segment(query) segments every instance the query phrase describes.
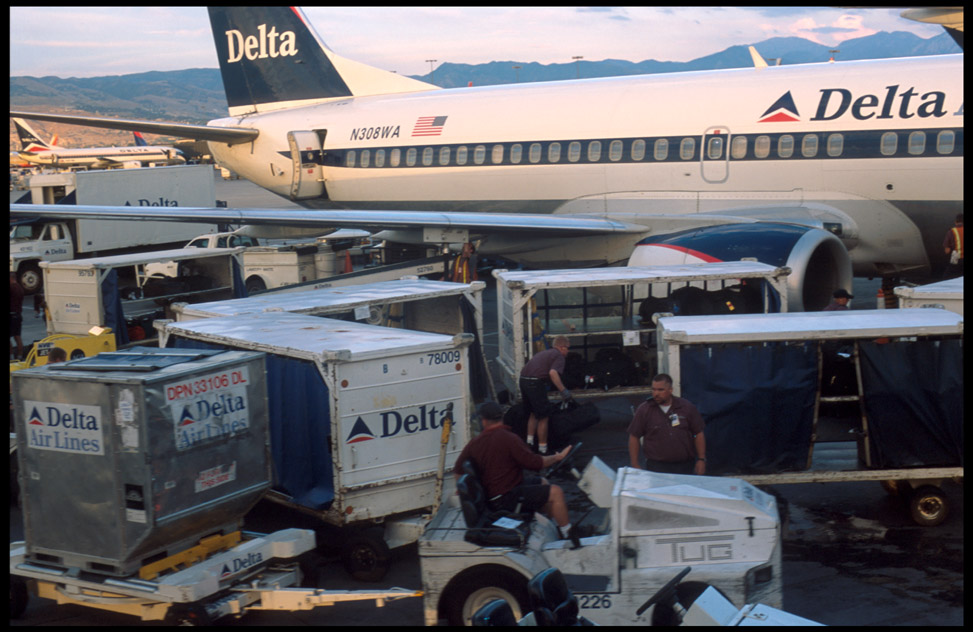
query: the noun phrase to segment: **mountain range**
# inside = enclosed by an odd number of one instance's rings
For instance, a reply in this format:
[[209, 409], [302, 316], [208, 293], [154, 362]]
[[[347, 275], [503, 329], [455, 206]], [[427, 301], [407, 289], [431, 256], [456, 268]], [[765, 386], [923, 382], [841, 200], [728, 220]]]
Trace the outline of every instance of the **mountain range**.
[[[221, 76], [218, 69], [196, 69], [85, 78], [10, 76], [10, 108], [69, 113], [83, 113], [124, 118], [200, 123], [227, 115]], [[496, 61], [480, 64], [443, 63], [430, 74], [412, 77], [443, 87], [481, 86], [520, 82], [536, 82], [614, 76], [747, 67], [753, 64], [746, 45], [740, 45], [686, 62], [648, 60], [640, 62], [608, 59], [600, 61], [579, 60], [558, 64], [512, 61]], [[880, 32], [869, 36], [843, 41], [836, 56], [837, 61], [958, 53], [962, 51], [946, 33], [927, 39], [905, 32]], [[770, 64], [778, 57], [784, 65], [827, 61], [831, 55], [829, 47], [796, 37], [770, 38], [753, 45]], [[45, 137], [58, 132], [64, 147], [99, 144], [131, 145], [131, 135], [126, 133], [36, 122], [31, 124]], [[11, 125], [11, 149], [19, 148]]]

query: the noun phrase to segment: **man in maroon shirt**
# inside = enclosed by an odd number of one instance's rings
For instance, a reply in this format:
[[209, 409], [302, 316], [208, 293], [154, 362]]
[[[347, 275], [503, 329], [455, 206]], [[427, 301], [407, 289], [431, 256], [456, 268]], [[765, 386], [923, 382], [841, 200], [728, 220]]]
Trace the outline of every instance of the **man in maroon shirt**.
[[567, 337], [559, 336], [553, 340], [553, 348], [535, 354], [522, 370], [519, 381], [520, 390], [525, 409], [529, 414], [527, 430], [527, 440], [528, 446], [533, 443], [536, 430], [539, 453], [547, 454], [548, 422], [552, 407], [547, 398], [548, 385], [553, 385], [560, 393], [563, 401], [571, 398], [570, 391], [565, 388], [561, 379], [569, 346]]
[[696, 407], [687, 400], [672, 395], [672, 378], [666, 374], [659, 374], [652, 379], [653, 397], [645, 402], [638, 408], [628, 429], [630, 461], [631, 467], [638, 468], [640, 447], [646, 459], [646, 469], [656, 472], [705, 475], [705, 455], [704, 422]]
[[496, 402], [486, 402], [480, 408], [482, 431], [462, 450], [454, 466], [454, 477], [460, 478], [463, 463], [468, 460], [472, 461], [476, 468], [491, 509], [513, 511], [519, 502], [523, 513], [541, 512], [552, 518], [558, 525], [562, 539], [572, 539], [577, 547], [577, 537], [571, 526], [563, 490], [559, 487], [538, 476], [524, 476], [523, 469], [538, 471], [563, 460], [571, 450], [570, 445], [557, 454], [543, 456], [535, 453], [514, 433], [503, 422], [503, 409]]

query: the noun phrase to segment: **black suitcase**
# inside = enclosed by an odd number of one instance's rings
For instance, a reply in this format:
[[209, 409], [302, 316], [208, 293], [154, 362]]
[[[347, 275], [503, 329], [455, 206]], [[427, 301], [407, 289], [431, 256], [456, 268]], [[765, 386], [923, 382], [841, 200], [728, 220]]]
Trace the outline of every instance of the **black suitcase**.
[[588, 402], [580, 404], [572, 400], [566, 404], [564, 409], [560, 409], [550, 417], [548, 429], [548, 442], [549, 450], [557, 451], [572, 443], [572, 436], [600, 422], [600, 414], [594, 403]]

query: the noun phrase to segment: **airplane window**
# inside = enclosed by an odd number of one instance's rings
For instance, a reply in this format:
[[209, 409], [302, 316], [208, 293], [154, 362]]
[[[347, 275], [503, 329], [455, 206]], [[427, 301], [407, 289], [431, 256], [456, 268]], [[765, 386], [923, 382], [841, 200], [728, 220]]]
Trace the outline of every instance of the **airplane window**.
[[723, 136], [715, 135], [708, 140], [707, 147], [707, 157], [712, 160], [720, 159], [722, 156], [724, 141]]
[[457, 148], [456, 163], [458, 165], [465, 165], [467, 162], [468, 151], [466, 146], [461, 146]]
[[597, 141], [590, 141], [588, 145], [587, 154], [587, 160], [590, 162], [596, 162], [600, 159], [601, 153], [601, 142], [596, 140]]
[[619, 161], [622, 155], [623, 145], [622, 141], [618, 140], [615, 140], [610, 143], [609, 152], [609, 159], [612, 161]]
[[422, 155], [422, 166], [431, 166], [433, 162], [434, 149], [432, 147], [424, 148]]
[[631, 156], [632, 160], [636, 161], [640, 161], [644, 159], [645, 154], [646, 144], [643, 139], [638, 139], [633, 142], [631, 149]]
[[818, 151], [818, 136], [815, 134], [805, 134], [802, 140], [802, 148], [801, 146], [802, 156], [810, 158], [816, 156]]
[[493, 146], [492, 151], [491, 160], [493, 164], [500, 164], [503, 162], [504, 146], [501, 144], [497, 144]]
[[887, 132], [882, 135], [880, 149], [881, 153], [888, 156], [896, 154], [897, 146], [898, 136], [896, 132]]
[[913, 131], [908, 138], [908, 153], [912, 155], [920, 155], [925, 151], [926, 137], [925, 132], [919, 131]]
[[378, 149], [375, 153], [375, 167], [383, 167], [385, 163], [385, 157], [386, 151], [383, 149]]
[[571, 162], [576, 162], [580, 159], [581, 144], [580, 142], [574, 141], [569, 144], [568, 153], [568, 160]]
[[742, 159], [746, 157], [747, 151], [747, 136], [737, 135], [739, 136], [734, 136], [731, 142], [731, 157], [734, 159]]
[[474, 163], [478, 165], [482, 165], [484, 161], [485, 157], [485, 145], [477, 145], [474, 150]]
[[680, 144], [680, 159], [685, 160], [690, 160], [694, 157], [695, 151], [695, 139], [691, 137], [687, 137], [682, 140]]
[[654, 156], [655, 160], [660, 161], [666, 160], [668, 153], [668, 139], [657, 139], [654, 144]]
[[755, 139], [754, 152], [755, 157], [760, 158], [765, 158], [770, 154], [771, 141], [769, 136], [765, 135], [761, 135]]
[[532, 143], [529, 148], [529, 161], [532, 163], [537, 163], [540, 161], [542, 154], [542, 146], [538, 143]]
[[445, 166], [449, 164], [451, 151], [449, 147], [441, 147], [439, 154], [439, 163], [441, 166]]
[[561, 153], [561, 145], [557, 142], [553, 142], [548, 147], [548, 162], [553, 163], [559, 162]]
[[406, 164], [410, 167], [415, 166], [416, 162], [417, 154], [417, 148], [408, 148], [406, 156]]
[[370, 163], [370, 150], [365, 149], [361, 151], [359, 162], [359, 167], [369, 167]]
[[843, 134], [837, 133], [829, 134], [827, 141], [827, 152], [828, 156], [835, 157], [840, 156], [843, 151]]
[[348, 150], [346, 154], [345, 167], [354, 167], [356, 159], [356, 150]]
[[778, 141], [777, 153], [779, 158], [788, 158], [793, 155], [794, 145], [794, 141], [793, 136], [786, 134], [780, 137]]
[[950, 154], [954, 151], [955, 137], [955, 133], [951, 130], [942, 130], [937, 136], [937, 152], [940, 154]]
[[391, 150], [389, 158], [390, 166], [393, 167], [397, 167], [400, 165], [401, 155], [401, 151], [398, 147]]
[[519, 164], [521, 162], [522, 152], [522, 145], [518, 143], [511, 146], [510, 153], [510, 159], [511, 163], [515, 164]]

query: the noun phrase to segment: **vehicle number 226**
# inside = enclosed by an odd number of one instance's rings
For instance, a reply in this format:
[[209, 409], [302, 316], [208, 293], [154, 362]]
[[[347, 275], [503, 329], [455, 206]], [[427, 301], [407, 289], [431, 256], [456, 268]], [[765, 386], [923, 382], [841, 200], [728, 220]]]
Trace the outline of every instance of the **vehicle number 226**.
[[451, 350], [447, 351], [430, 353], [426, 354], [429, 365], [435, 365], [458, 362], [461, 360], [461, 354], [459, 350]]
[[609, 595], [605, 594], [590, 594], [588, 595], [582, 594], [578, 596], [580, 608], [585, 609], [607, 609], [611, 608], [611, 599]]

